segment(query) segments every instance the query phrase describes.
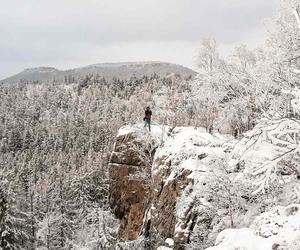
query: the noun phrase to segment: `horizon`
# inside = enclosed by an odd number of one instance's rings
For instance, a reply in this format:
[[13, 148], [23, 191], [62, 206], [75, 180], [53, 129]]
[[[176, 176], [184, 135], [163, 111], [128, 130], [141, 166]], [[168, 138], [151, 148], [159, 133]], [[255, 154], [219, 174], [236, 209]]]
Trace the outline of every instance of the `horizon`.
[[[101, 63], [137, 62], [144, 61], [158, 61], [176, 64], [195, 70], [194, 63], [194, 56], [202, 38], [209, 37], [214, 37], [220, 45], [221, 54], [225, 57], [239, 44], [245, 44], [251, 49], [257, 47], [265, 40], [267, 32], [264, 27], [263, 20], [272, 16], [276, 0], [246, 2], [234, 0], [209, 1], [205, 0], [198, 1], [192, 0], [186, 0], [178, 3], [168, 0], [162, 2], [155, 0], [151, 2], [134, 0], [130, 5], [116, 0], [91, 0], [83, 2], [66, 0], [62, 1], [40, 2], [36, 0], [30, 0], [24, 3], [13, 0], [6, 3], [0, 11], [0, 26], [3, 36], [0, 46], [0, 79], [5, 79], [28, 68], [47, 67], [52, 67], [62, 70], [78, 68]], [[51, 14], [56, 11], [56, 18]]]
[[9, 76], [5, 78], [0, 79], [0, 81], [4, 81], [7, 79], [16, 75], [24, 72], [25, 71], [31, 70], [40, 69], [46, 68], [56, 70], [60, 72], [68, 71], [85, 68], [99, 65], [101, 68], [101, 65], [114, 65], [118, 64], [122, 65], [131, 64], [151, 64], [155, 63], [168, 64], [177, 65], [191, 70], [197, 72], [197, 70], [187, 66], [181, 64], [163, 61], [152, 61], [148, 60], [150, 61], [130, 61], [110, 62], [96, 63], [92, 64], [79, 66], [79, 67], [64, 69], [54, 67], [45, 65], [35, 67], [25, 68], [15, 74]]

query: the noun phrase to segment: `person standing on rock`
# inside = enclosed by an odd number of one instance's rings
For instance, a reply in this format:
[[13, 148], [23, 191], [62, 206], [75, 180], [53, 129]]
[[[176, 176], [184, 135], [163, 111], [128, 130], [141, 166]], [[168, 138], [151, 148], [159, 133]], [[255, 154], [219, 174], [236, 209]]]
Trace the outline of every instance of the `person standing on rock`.
[[148, 126], [150, 132], [151, 130], [151, 120], [152, 112], [150, 108], [151, 107], [147, 107], [145, 111], [145, 115], [144, 120], [145, 122], [144, 127]]

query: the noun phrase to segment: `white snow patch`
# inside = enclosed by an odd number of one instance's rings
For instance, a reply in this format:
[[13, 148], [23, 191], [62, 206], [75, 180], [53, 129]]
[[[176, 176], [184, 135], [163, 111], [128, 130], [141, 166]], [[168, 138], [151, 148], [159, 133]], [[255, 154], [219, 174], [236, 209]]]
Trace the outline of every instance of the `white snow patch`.
[[137, 139], [142, 139], [146, 137], [144, 136], [149, 136], [154, 139], [161, 141], [164, 141], [166, 138], [169, 127], [167, 126], [162, 126], [156, 123], [152, 124], [151, 125], [151, 131], [149, 132], [148, 128], [144, 127], [144, 124], [142, 123], [137, 123], [139, 124], [132, 125], [128, 125], [124, 126], [119, 129], [117, 137], [123, 136], [135, 133]]
[[[166, 160], [171, 160], [172, 164], [172, 169], [174, 176], [177, 174], [183, 169], [195, 170], [198, 171], [206, 165], [200, 163], [201, 159], [201, 155], [205, 156], [206, 154], [217, 153], [224, 151], [220, 147], [225, 143], [227, 139], [219, 134], [215, 135], [212, 135], [206, 132], [205, 128], [183, 127], [178, 127], [173, 130], [171, 135], [168, 137], [163, 146], [156, 155], [155, 158], [166, 158]], [[155, 174], [160, 166], [155, 166], [154, 163], [153, 170]], [[172, 174], [168, 177], [172, 179]]]
[[173, 248], [162, 246], [160, 246], [156, 249], [159, 250], [172, 250]]
[[246, 250], [263, 250], [272, 249], [272, 242], [254, 234], [253, 230], [246, 228], [242, 228], [244, 229], [227, 229], [221, 232], [218, 236], [216, 240], [216, 245], [218, 246], [207, 248], [207, 250], [235, 250], [239, 249]]
[[176, 206], [176, 222], [174, 234], [175, 237], [181, 234], [189, 234], [189, 225], [186, 225], [185, 220], [185, 215], [193, 207], [193, 203], [196, 197], [206, 205], [208, 204], [204, 197], [202, 199], [203, 191], [203, 183], [205, 183], [212, 174], [211, 169], [212, 162], [216, 159], [225, 157], [224, 145], [229, 139], [219, 134], [212, 135], [206, 132], [206, 128], [183, 127], [179, 127], [174, 129], [162, 146], [157, 152], [155, 156], [154, 163], [152, 167], [152, 172], [153, 176], [157, 175], [166, 174], [164, 177], [164, 186], [173, 181], [186, 171], [189, 171], [188, 179], [190, 180], [189, 184], [185, 187], [177, 201]]
[[300, 250], [300, 204], [295, 204], [285, 207], [279, 206], [274, 208], [270, 211], [262, 214], [255, 219], [250, 228], [236, 229], [226, 229], [219, 234], [216, 240], [216, 246], [206, 249], [209, 250], [234, 250], [238, 249], [249, 250], [263, 250], [272, 249], [272, 247], [277, 245], [282, 250]]
[[170, 238], [167, 238], [165, 241], [165, 243], [169, 245], [171, 247], [175, 246], [174, 245], [174, 240]]

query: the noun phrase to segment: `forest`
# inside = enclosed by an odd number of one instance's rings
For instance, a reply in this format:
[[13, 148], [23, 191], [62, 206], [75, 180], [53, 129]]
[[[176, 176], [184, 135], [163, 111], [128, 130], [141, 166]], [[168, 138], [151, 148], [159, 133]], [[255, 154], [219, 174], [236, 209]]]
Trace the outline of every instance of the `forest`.
[[[189, 126], [194, 127], [204, 127], [210, 134], [219, 133], [231, 136], [237, 140], [243, 138], [243, 134], [252, 129], [263, 119], [274, 121], [287, 118], [300, 124], [300, 6], [297, 0], [280, 0], [275, 16], [266, 21], [268, 32], [267, 40], [261, 47], [251, 50], [244, 45], [237, 46], [229, 56], [225, 58], [221, 55], [218, 42], [212, 38], [203, 39], [195, 58], [198, 73], [196, 77], [186, 79], [178, 75], [160, 77], [156, 75], [137, 77], [133, 76], [127, 80], [118, 79], [108, 80], [98, 75], [88, 75], [80, 77], [67, 76], [64, 82], [30, 82], [0, 83], [0, 248], [4, 250], [17, 249], [133, 249], [117, 241], [118, 222], [109, 208], [108, 163], [118, 130], [121, 126], [142, 123], [145, 106], [151, 106], [153, 113], [153, 119], [156, 123], [173, 127]], [[300, 171], [298, 164], [295, 171]]]

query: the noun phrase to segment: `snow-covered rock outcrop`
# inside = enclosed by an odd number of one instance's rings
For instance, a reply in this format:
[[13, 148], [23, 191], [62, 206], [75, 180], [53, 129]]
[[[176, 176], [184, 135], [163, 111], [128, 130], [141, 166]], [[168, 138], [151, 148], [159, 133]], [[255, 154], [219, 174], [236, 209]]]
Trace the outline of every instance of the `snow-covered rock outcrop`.
[[[153, 162], [152, 171], [152, 181], [153, 189], [151, 199], [151, 206], [146, 218], [151, 226], [149, 230], [151, 235], [159, 235], [164, 239], [169, 237], [174, 238], [175, 244], [174, 249], [182, 249], [189, 242], [189, 238], [192, 231], [198, 218], [207, 208], [198, 203], [201, 199], [201, 203], [207, 203], [206, 198], [207, 194], [203, 191], [208, 180], [211, 176], [212, 172], [210, 167], [216, 159], [224, 157], [225, 153], [222, 147], [226, 140], [221, 136], [215, 136], [208, 133], [202, 128], [196, 128], [189, 127], [185, 128], [179, 127], [171, 131], [163, 146], [158, 149]], [[208, 225], [211, 222], [207, 220]]]
[[[226, 141], [224, 137], [207, 133], [205, 129], [189, 127], [185, 128], [162, 128], [157, 125], [152, 127], [151, 134], [141, 125], [122, 127], [119, 132], [109, 166], [110, 172], [110, 196], [111, 205], [116, 215], [121, 221], [119, 233], [121, 238], [127, 240], [134, 240], [141, 234], [152, 239], [159, 244], [169, 238], [174, 238], [174, 249], [182, 249], [188, 243], [190, 234], [194, 227], [198, 216], [201, 216], [201, 210], [208, 210], [207, 206], [202, 207], [197, 203], [200, 199], [203, 204], [209, 204], [206, 200], [206, 194], [203, 190], [209, 177], [213, 174], [210, 167], [218, 159], [225, 156], [223, 145]], [[208, 225], [211, 220], [207, 220]]]
[[[124, 240], [147, 240], [153, 249], [202, 249], [212, 246], [217, 236], [216, 246], [212, 250], [241, 249], [250, 250], [255, 249], [256, 244], [268, 247], [260, 249], [292, 249], [294, 242], [300, 246], [295, 235], [300, 233], [299, 224], [291, 223], [299, 219], [299, 205], [290, 205], [300, 203], [299, 168], [300, 156], [299, 152], [300, 124], [298, 120], [288, 119], [264, 120], [244, 136], [239, 142], [218, 134], [210, 135], [204, 128], [184, 127], [171, 128], [154, 125], [150, 133], [142, 124], [120, 128], [109, 165], [110, 175], [110, 204], [115, 214], [120, 220], [119, 237]], [[262, 197], [263, 191], [269, 191], [275, 181], [277, 194], [266, 199]], [[266, 236], [267, 229], [273, 232]], [[225, 229], [236, 227], [244, 229]], [[172, 246], [168, 243], [172, 239]]]

